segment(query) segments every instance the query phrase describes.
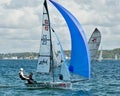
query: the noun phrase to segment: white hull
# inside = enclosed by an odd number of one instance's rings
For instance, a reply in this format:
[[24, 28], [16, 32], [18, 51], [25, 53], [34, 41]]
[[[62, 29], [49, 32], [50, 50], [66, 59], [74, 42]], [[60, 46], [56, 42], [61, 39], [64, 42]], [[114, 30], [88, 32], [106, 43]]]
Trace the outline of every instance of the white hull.
[[72, 83], [68, 82], [39, 82], [37, 83], [31, 84], [25, 83], [26, 86], [31, 89], [35, 89], [38, 88], [36, 89], [43, 88], [49, 88], [62, 89], [71, 89], [72, 87]]

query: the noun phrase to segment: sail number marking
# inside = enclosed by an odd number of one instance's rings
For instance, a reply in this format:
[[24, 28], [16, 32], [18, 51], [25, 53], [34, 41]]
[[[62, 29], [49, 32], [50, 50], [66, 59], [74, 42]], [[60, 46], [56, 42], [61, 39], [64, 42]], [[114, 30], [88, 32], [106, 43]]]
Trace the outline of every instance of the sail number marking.
[[43, 35], [42, 40], [41, 38], [42, 42], [42, 45], [47, 45], [47, 35]]
[[45, 22], [45, 30], [48, 31], [48, 27], [49, 29], [48, 24], [48, 20], [43, 21]]
[[92, 42], [95, 43], [96, 42], [96, 38], [93, 38]]
[[47, 64], [47, 60], [44, 59], [40, 61], [39, 64]]

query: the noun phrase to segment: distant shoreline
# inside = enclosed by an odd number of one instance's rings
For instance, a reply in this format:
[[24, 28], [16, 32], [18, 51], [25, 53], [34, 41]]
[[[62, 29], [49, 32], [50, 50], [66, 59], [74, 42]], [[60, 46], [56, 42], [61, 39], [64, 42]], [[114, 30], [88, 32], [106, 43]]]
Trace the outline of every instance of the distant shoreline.
[[[0, 53], [0, 59], [15, 59], [13, 60], [18, 59], [31, 59], [29, 60], [33, 59], [37, 59], [38, 57], [38, 53], [36, 52], [22, 52], [20, 53]], [[110, 59], [114, 60], [116, 55], [117, 57], [117, 59], [120, 60], [120, 48], [115, 48], [117, 49], [109, 50], [103, 50], [103, 56], [104, 60], [112, 60]], [[70, 57], [71, 53], [71, 51], [69, 50], [64, 50], [65, 53], [68, 58]], [[98, 51], [96, 58], [98, 58], [100, 52]]]

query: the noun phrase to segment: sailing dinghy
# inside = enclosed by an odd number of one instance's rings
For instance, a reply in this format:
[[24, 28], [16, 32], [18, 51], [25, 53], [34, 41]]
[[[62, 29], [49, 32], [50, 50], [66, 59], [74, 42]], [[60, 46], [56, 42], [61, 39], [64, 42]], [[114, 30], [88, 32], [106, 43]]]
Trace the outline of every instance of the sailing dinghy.
[[[67, 89], [71, 89], [72, 87], [72, 82], [71, 84], [70, 79], [69, 71], [65, 71], [68, 70], [65, 60], [64, 61], [61, 65], [62, 66], [64, 66], [60, 69], [64, 71], [64, 73], [60, 73], [61, 77], [57, 76], [58, 77], [62, 79], [58, 81], [56, 81], [55, 72], [55, 67], [56, 69], [55, 65], [56, 65], [54, 61], [54, 56], [53, 49], [54, 51], [53, 47], [54, 47], [52, 42], [51, 29], [49, 14], [47, 5], [47, 1], [45, 0], [44, 1], [43, 14], [42, 29], [41, 39], [40, 46], [40, 50], [38, 60], [37, 69], [37, 73], [41, 74], [39, 75], [44, 75], [48, 74], [47, 75], [46, 77], [50, 76], [50, 82], [49, 80], [47, 81], [43, 81], [32, 84], [27, 84], [29, 83], [24, 84], [29, 88], [54, 88]], [[65, 82], [67, 81], [70, 80], [69, 81], [70, 82]], [[63, 51], [61, 51], [62, 53], [63, 55]], [[43, 77], [39, 78], [42, 79], [42, 78]], [[65, 81], [63, 80], [67, 80]], [[61, 48], [61, 45], [60, 46]], [[66, 73], [67, 72], [69, 73]]]
[[[75, 74], [89, 78], [90, 78], [90, 58], [88, 46], [87, 40], [85, 35], [84, 31], [83, 31], [81, 26], [77, 19], [67, 10], [64, 7], [52, 0], [49, 0], [58, 10], [61, 13], [65, 20], [68, 26], [70, 32], [71, 40], [72, 45], [71, 43], [72, 48], [71, 51], [71, 55], [70, 64], [66, 64], [68, 63], [64, 58], [63, 62], [64, 61], [61, 65], [60, 78], [58, 79], [62, 79], [60, 81], [56, 81], [55, 78], [55, 72], [53, 52], [53, 46], [51, 37], [51, 31], [50, 20], [48, 11], [47, 4], [46, 0], [44, 2], [43, 16], [43, 20], [42, 25], [43, 29], [41, 37], [42, 37], [41, 40], [39, 56], [38, 61], [37, 68], [37, 72], [43, 75], [46, 74], [50, 74], [52, 78], [52, 80], [48, 82], [46, 80], [45, 82], [43, 81], [38, 83], [32, 84], [25, 84], [30, 88], [56, 88], [67, 89], [71, 89], [72, 87], [72, 83], [71, 81], [69, 72]], [[62, 54], [62, 49], [61, 52]], [[60, 44], [59, 46], [61, 46]]]
[[101, 42], [101, 33], [100, 32], [96, 27], [90, 38], [88, 43], [89, 45], [90, 52], [91, 58], [91, 62], [96, 59], [98, 50]]

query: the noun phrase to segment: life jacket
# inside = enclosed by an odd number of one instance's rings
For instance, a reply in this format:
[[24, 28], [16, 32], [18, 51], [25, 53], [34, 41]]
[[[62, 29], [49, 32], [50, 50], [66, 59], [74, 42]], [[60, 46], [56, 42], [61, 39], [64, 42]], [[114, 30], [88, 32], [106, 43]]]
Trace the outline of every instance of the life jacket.
[[26, 78], [24, 78], [21, 74], [20, 72], [19, 74], [19, 78], [20, 76], [21, 80], [26, 80]]
[[28, 84], [32, 84], [37, 82], [32, 79], [32, 75], [29, 75], [29, 78], [27, 78], [22, 74], [20, 73], [22, 72], [19, 72], [19, 76], [21, 79], [22, 80], [27, 80]]

